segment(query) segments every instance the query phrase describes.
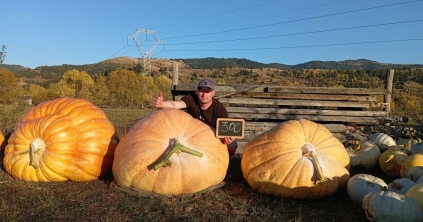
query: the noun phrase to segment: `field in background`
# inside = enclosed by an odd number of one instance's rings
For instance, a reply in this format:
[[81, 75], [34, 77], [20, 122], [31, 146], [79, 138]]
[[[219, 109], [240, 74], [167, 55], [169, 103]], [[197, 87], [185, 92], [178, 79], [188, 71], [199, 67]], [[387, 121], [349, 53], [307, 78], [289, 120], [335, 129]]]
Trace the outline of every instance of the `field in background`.
[[154, 111], [154, 109], [131, 109], [111, 108], [102, 108], [103, 112], [104, 111], [108, 118], [115, 127], [118, 138], [121, 138], [130, 128], [133, 125], [139, 120], [143, 117]]

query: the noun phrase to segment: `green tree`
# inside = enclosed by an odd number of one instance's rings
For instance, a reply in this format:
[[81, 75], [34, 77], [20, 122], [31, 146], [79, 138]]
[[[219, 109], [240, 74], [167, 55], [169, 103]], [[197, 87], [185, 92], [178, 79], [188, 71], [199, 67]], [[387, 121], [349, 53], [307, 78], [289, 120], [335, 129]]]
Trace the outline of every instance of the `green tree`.
[[92, 100], [92, 89], [94, 85], [94, 82], [90, 76], [84, 71], [81, 72], [75, 69], [74, 69], [64, 73], [64, 74], [58, 83], [51, 84], [50, 88], [60, 97], [65, 97], [80, 98], [88, 100]]
[[7, 69], [1, 69], [0, 72], [0, 104], [9, 104], [13, 102], [18, 94], [23, 90], [21, 86], [18, 83], [14, 73], [10, 71]]

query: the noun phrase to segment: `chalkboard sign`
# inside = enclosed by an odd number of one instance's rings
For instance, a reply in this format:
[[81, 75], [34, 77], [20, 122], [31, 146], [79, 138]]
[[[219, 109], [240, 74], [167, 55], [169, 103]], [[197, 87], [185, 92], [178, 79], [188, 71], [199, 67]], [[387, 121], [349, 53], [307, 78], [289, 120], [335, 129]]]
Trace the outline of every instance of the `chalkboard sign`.
[[231, 136], [235, 138], [243, 138], [244, 136], [245, 119], [239, 119], [223, 118], [219, 118], [217, 119], [216, 130], [216, 137], [218, 138], [222, 138], [227, 136]]

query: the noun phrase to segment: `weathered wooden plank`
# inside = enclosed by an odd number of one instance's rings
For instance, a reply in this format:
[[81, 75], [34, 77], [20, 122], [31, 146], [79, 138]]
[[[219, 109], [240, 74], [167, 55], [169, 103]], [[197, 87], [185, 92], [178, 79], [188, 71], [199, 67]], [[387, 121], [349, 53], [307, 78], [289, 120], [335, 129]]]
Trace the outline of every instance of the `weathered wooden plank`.
[[[268, 92], [291, 93], [303, 93], [326, 94], [353, 95], [358, 95], [362, 94], [369, 95], [386, 95], [390, 92], [385, 89], [377, 89], [355, 88], [343, 88], [321, 87], [293, 87], [283, 86], [249, 85], [244, 85], [230, 84], [228, 85], [215, 85], [216, 92], [219, 91], [231, 91], [229, 92], [243, 91], [247, 90], [251, 92]], [[195, 83], [182, 83], [184, 84], [175, 85], [172, 90], [181, 91], [195, 91], [197, 84]]]
[[332, 110], [310, 109], [293, 109], [271, 108], [265, 108], [243, 107], [226, 107], [228, 113], [243, 113], [266, 114], [279, 114], [302, 115], [313, 115], [346, 116], [358, 116], [381, 117], [387, 117], [389, 112], [381, 111], [361, 111], [339, 110]]
[[[243, 91], [247, 90], [253, 92], [262, 92], [267, 91], [267, 86], [253, 85], [215, 85], [215, 91], [223, 91], [236, 92]], [[173, 87], [173, 91], [195, 91], [197, 87], [197, 83], [184, 83], [182, 84], [176, 85]]]
[[244, 92], [232, 93], [232, 94], [228, 91], [216, 91], [215, 97], [219, 98], [227, 96], [233, 97], [252, 98], [275, 99], [297, 99], [314, 100], [337, 101], [370, 101], [374, 102], [378, 101], [378, 96], [374, 95], [343, 95], [321, 94], [306, 94], [284, 93], [280, 93], [258, 92]]
[[389, 93], [389, 91], [384, 89], [378, 89], [356, 88], [341, 88], [319, 87], [292, 87], [272, 86], [268, 86], [268, 92], [290, 93], [312, 93], [333, 94], [345, 95], [352, 94], [356, 94], [381, 95], [385, 95]]
[[302, 100], [289, 100], [267, 99], [262, 99], [240, 98], [220, 98], [219, 101], [224, 104], [231, 104], [254, 105], [276, 105], [299, 106], [305, 106], [310, 107], [308, 106], [323, 107], [348, 107], [365, 108], [369, 108], [370, 104], [367, 102], [357, 102], [335, 101], [316, 101], [312, 100], [308, 101]]
[[229, 113], [229, 117], [232, 118], [256, 119], [273, 120], [288, 120], [304, 118], [313, 121], [320, 122], [337, 122], [360, 123], [377, 123], [383, 118], [371, 117], [359, 117], [337, 116], [325, 116], [303, 115], [296, 115], [274, 114], [258, 114], [236, 113]]
[[[260, 122], [250, 121], [246, 121], [245, 124], [245, 131], [265, 131], [269, 130], [275, 126], [276, 126], [282, 123], [283, 122]], [[346, 126], [343, 124], [320, 124], [322, 125], [326, 128], [333, 133], [345, 133], [347, 130]]]

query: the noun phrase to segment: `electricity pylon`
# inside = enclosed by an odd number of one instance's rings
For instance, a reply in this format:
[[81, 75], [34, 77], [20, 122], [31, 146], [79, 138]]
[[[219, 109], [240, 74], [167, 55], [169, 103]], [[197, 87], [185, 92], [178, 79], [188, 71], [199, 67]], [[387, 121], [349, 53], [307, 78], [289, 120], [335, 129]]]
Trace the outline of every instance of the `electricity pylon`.
[[[148, 74], [149, 76], [151, 67], [150, 60], [151, 55], [158, 44], [163, 43], [158, 37], [157, 38], [156, 32], [148, 30], [140, 29], [136, 29], [136, 31], [134, 35], [127, 37], [133, 39], [142, 56], [144, 66], [144, 70], [146, 73], [147, 76]], [[141, 44], [138, 43], [137, 38], [137, 37], [140, 33], [144, 33], [152, 35], [156, 41], [154, 45], [146, 52], [141, 45]]]

